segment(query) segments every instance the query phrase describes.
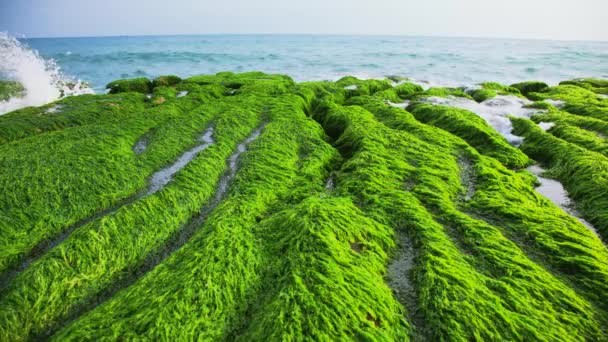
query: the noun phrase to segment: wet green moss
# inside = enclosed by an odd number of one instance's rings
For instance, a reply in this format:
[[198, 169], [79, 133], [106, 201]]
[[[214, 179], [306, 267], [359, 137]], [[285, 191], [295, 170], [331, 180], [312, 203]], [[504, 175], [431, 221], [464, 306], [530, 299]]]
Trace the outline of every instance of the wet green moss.
[[[355, 201], [370, 217], [404, 231], [412, 238], [418, 252], [410, 280], [416, 288], [417, 300], [415, 304], [404, 302], [410, 312], [417, 311], [423, 317], [411, 316], [415, 329], [414, 334], [431, 340], [506, 339], [579, 338], [596, 338], [602, 334], [598, 327], [604, 319], [601, 313], [595, 313], [588, 302], [571, 291], [562, 279], [567, 274], [549, 275], [543, 265], [529, 266], [536, 264], [521, 248], [527, 243], [513, 244], [510, 239], [521, 234], [526, 225], [517, 227], [489, 224], [468, 211], [461, 212], [455, 208], [470, 190], [470, 185], [462, 183], [458, 169], [474, 167], [458, 164], [463, 148], [475, 163], [472, 200], [476, 202], [486, 200], [491, 193], [495, 199], [517, 197], [526, 221], [554, 219], [559, 210], [546, 202], [539, 202], [528, 177], [523, 179], [499, 166], [494, 160], [476, 157], [464, 142], [443, 131], [431, 128], [414, 120], [407, 112], [394, 108], [381, 112], [370, 108], [383, 122], [403, 132], [395, 132], [374, 121], [370, 114], [357, 106], [342, 107], [326, 103], [317, 118], [329, 132], [340, 132], [336, 127], [343, 126], [335, 145], [349, 157], [342, 168], [337, 183], [339, 188], [355, 196]], [[587, 275], [585, 279], [593, 284], [595, 290], [587, 290], [586, 295], [593, 298], [594, 291], [603, 292], [602, 280], [606, 274], [606, 251], [597, 238], [584, 227], [565, 215], [558, 219], [562, 224], [549, 233], [540, 225], [534, 226], [534, 233], [550, 242], [545, 247], [558, 257], [571, 258], [579, 253], [566, 249], [556, 250], [551, 246], [568, 232], [573, 238], [582, 233], [601, 255], [587, 254], [596, 273]], [[493, 211], [503, 207], [499, 222], [511, 220], [512, 203], [502, 200], [494, 203]], [[542, 304], [531, 308], [530, 291], [538, 291], [543, 287]], [[571, 323], [582, 334], [575, 337], [569, 333]], [[577, 308], [571, 307], [563, 312], [564, 303], [575, 303]], [[544, 327], [547, 319], [552, 319], [551, 330]], [[514, 255], [521, 255], [515, 263], [510, 262]], [[521, 280], [503, 282], [514, 276]], [[529, 319], [541, 315], [544, 319]], [[480, 320], [487, 320], [482, 324], [474, 324]], [[553, 313], [547, 315], [550, 306]]]
[[593, 224], [604, 239], [608, 236], [608, 210], [604, 209], [608, 207], [608, 159], [604, 156], [563, 140], [543, 131], [530, 120], [520, 119], [513, 119], [516, 134], [523, 135], [526, 139], [522, 149], [533, 158], [543, 163], [550, 168], [550, 174], [561, 181], [570, 195], [576, 202], [576, 206], [587, 220]]
[[21, 97], [25, 94], [25, 90], [20, 83], [14, 81], [10, 81], [0, 80], [0, 101], [5, 101], [12, 97]]
[[437, 88], [433, 87], [423, 91], [414, 93], [406, 97], [408, 99], [414, 101], [427, 97], [447, 97], [452, 96], [461, 97], [473, 100], [474, 99], [461, 88]]
[[[414, 101], [426, 96], [471, 96], [458, 88], [423, 89], [414, 84], [347, 77], [337, 81], [296, 83], [287, 76], [253, 72], [194, 76], [183, 81], [148, 84], [149, 99], [128, 81], [118, 81], [119, 94], [70, 97], [44, 107], [23, 109], [0, 117], [0, 308], [0, 341], [34, 340], [284, 340], [550, 340], [573, 341], [605, 339], [608, 320], [608, 250], [596, 234], [534, 190], [537, 178], [523, 169], [533, 158], [564, 184], [580, 213], [606, 237], [606, 172], [604, 100], [585, 86], [569, 84], [556, 87], [510, 87], [484, 82], [484, 91], [518, 96], [519, 91], [538, 101], [533, 106], [546, 110], [529, 119], [513, 119], [515, 133], [526, 138], [521, 150], [512, 146], [482, 118], [469, 111]], [[213, 126], [213, 143], [187, 163], [162, 190], [143, 197], [149, 177], [197, 144], [201, 133]], [[58, 240], [74, 223], [89, 218], [89, 222]], [[385, 103], [414, 100], [407, 110]], [[536, 126], [540, 121], [556, 123], [547, 133]], [[43, 241], [57, 241], [55, 248], [36, 250]], [[541, 99], [566, 101], [560, 109]], [[239, 158], [231, 157], [239, 149], [247, 149]], [[262, 132], [254, 141], [251, 132]], [[114, 206], [115, 210], [94, 216]]]
[[510, 145], [507, 140], [491, 127], [485, 120], [471, 112], [461, 109], [444, 106], [438, 106], [431, 104], [418, 103], [407, 109], [421, 122], [441, 128], [465, 140], [482, 154], [495, 158], [509, 168], [522, 168], [530, 164], [528, 157], [518, 149]]
[[531, 93], [539, 92], [548, 87], [547, 83], [536, 81], [527, 81], [529, 82], [525, 82], [513, 84], [510, 86], [516, 89], [517, 89], [526, 97]]
[[478, 102], [482, 102], [488, 99], [494, 98], [497, 94], [497, 92], [492, 89], [480, 89], [473, 91], [470, 95], [472, 96], [474, 100]]
[[576, 79], [574, 80], [563, 81], [558, 84], [563, 85], [573, 85], [587, 89], [595, 92], [599, 94], [608, 94], [608, 81], [600, 79]]
[[173, 75], [169, 75], [165, 76], [161, 76], [157, 78], [152, 81], [152, 86], [153, 88], [160, 87], [170, 87], [175, 86], [180, 83], [181, 83], [182, 79], [180, 77]]
[[511, 86], [505, 86], [498, 83], [492, 82], [486, 82], [480, 84], [481, 88], [473, 90], [468, 92], [473, 98], [475, 101], [480, 102], [493, 98], [498, 95], [509, 95], [521, 97], [522, 95], [519, 89]]
[[135, 78], [133, 79], [127, 79], [114, 81], [106, 85], [106, 89], [109, 89], [109, 94], [115, 94], [129, 92], [136, 92], [140, 93], [145, 94], [151, 93], [152, 89], [152, 83], [149, 79], [145, 78]]

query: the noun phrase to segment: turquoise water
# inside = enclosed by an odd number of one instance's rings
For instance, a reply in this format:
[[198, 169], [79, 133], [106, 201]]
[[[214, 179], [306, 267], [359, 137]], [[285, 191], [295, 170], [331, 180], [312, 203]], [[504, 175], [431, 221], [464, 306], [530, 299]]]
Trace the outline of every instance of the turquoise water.
[[287, 74], [298, 80], [334, 79], [350, 74], [362, 77], [383, 77], [387, 75], [400, 75], [440, 85], [469, 85], [485, 81], [495, 81], [508, 84], [525, 80], [539, 79], [552, 84], [562, 80], [580, 77], [608, 77], [608, 42], [574, 42], [492, 39], [371, 36], [251, 35], [202, 35], [192, 36], [101, 37], [97, 38], [50, 38], [21, 40], [47, 59], [54, 59], [66, 74], [89, 82], [96, 91], [102, 91], [105, 84], [115, 79], [144, 76], [151, 77], [166, 74], [176, 74], [183, 77], [203, 73], [213, 73], [226, 70], [238, 72], [257, 70], [266, 72]]

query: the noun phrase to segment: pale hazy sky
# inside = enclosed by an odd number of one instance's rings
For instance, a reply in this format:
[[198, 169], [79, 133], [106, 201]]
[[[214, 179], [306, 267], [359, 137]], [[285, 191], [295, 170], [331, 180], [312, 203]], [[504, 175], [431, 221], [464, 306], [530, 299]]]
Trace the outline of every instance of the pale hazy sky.
[[608, 0], [366, 0], [301, 0], [297, 1], [273, 0], [83, 0], [0, 0], [0, 30], [29, 37], [123, 35], [230, 33], [295, 33], [334, 34], [382, 34], [448, 36], [562, 39], [567, 40], [608, 40]]

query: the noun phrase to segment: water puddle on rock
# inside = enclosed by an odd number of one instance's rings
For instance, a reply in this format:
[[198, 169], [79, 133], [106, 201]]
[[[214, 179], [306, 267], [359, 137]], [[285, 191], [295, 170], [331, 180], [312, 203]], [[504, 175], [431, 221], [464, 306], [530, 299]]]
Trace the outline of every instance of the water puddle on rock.
[[147, 146], [148, 142], [146, 138], [142, 138], [134, 145], [133, 149], [134, 153], [138, 155], [144, 152], [147, 148]]
[[457, 161], [460, 169], [461, 183], [462, 187], [464, 191], [463, 198], [464, 201], [470, 201], [474, 195], [476, 190], [475, 185], [475, 172], [474, 168], [473, 163], [469, 158], [464, 157], [460, 157]]
[[157, 192], [163, 188], [172, 180], [174, 175], [182, 169], [189, 163], [202, 151], [208, 148], [212, 144], [214, 143], [213, 134], [213, 127], [209, 127], [199, 139], [201, 143], [183, 154], [171, 165], [153, 174], [150, 179], [149, 188], [147, 195], [151, 195]]
[[572, 208], [573, 203], [569, 197], [567, 192], [560, 182], [553, 179], [546, 178], [542, 176], [545, 171], [543, 168], [538, 165], [532, 165], [526, 169], [535, 175], [540, 183], [540, 185], [535, 190], [540, 194], [545, 197], [558, 206], [567, 213], [575, 218], [592, 231], [599, 236], [596, 229], [589, 222], [582, 218], [578, 212]]
[[231, 182], [235, 176], [238, 166], [238, 162], [239, 158], [243, 153], [247, 151], [249, 145], [260, 136], [260, 135], [264, 127], [263, 125], [252, 132], [249, 137], [247, 137], [245, 141], [238, 145], [234, 153], [229, 157], [228, 162], [228, 168], [226, 172], [220, 181], [215, 195], [214, 202], [217, 201], [216, 205], [226, 193]]
[[415, 253], [412, 241], [405, 232], [396, 229], [396, 238], [398, 243], [395, 255], [389, 264], [387, 270], [386, 282], [392, 290], [396, 298], [406, 309], [411, 321], [417, 329], [421, 329], [423, 323], [417, 312], [417, 292], [412, 280], [412, 271], [415, 264]]
[[499, 95], [480, 103], [466, 98], [451, 96], [445, 97], [426, 97], [422, 101], [428, 103], [453, 107], [468, 110], [476, 114], [481, 117], [497, 131], [505, 137], [509, 143], [517, 146], [523, 142], [523, 138], [512, 134], [512, 124], [508, 117], [510, 116], [528, 118], [537, 113], [541, 112], [541, 110], [524, 107], [533, 103], [526, 99], [510, 95]]
[[326, 190], [330, 192], [334, 191], [335, 187], [334, 175], [332, 173], [328, 178], [325, 184], [325, 190]]

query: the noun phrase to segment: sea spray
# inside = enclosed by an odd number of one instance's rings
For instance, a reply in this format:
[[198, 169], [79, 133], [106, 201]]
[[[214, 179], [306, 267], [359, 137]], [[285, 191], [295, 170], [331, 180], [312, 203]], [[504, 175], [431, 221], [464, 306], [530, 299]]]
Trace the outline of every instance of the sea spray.
[[39, 55], [37, 51], [31, 49], [15, 38], [4, 32], [0, 32], [0, 78], [6, 78], [20, 83], [25, 90], [23, 96], [12, 97], [5, 101], [0, 101], [0, 115], [21, 108], [29, 106], [39, 106], [66, 96], [89, 93], [93, 93], [92, 89], [85, 83], [79, 80], [74, 80], [64, 75], [54, 60], [46, 60]]

